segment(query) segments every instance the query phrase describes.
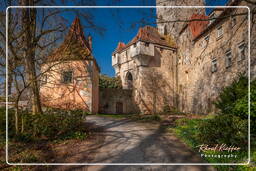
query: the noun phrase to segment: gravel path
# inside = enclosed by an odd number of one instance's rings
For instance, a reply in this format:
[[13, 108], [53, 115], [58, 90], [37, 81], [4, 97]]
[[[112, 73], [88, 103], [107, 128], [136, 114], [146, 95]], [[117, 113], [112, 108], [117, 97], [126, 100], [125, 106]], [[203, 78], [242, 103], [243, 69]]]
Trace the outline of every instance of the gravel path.
[[[116, 119], [108, 117], [88, 116], [87, 118], [87, 122], [95, 123], [98, 126], [104, 128], [105, 131], [100, 134], [104, 134], [105, 138], [97, 147], [99, 147], [94, 157], [91, 162], [96, 163], [203, 163], [202, 159], [174, 136], [170, 133], [164, 132], [158, 124], [140, 123], [125, 119]], [[120, 166], [107, 165], [109, 166], [83, 166], [61, 167], [61, 170], [86, 170], [93, 171], [97, 170], [106, 171], [120, 171], [125, 170], [129, 171], [146, 170], [158, 170], [197, 171], [201, 171], [215, 170], [210, 166], [181, 166], [177, 165], [171, 166]]]

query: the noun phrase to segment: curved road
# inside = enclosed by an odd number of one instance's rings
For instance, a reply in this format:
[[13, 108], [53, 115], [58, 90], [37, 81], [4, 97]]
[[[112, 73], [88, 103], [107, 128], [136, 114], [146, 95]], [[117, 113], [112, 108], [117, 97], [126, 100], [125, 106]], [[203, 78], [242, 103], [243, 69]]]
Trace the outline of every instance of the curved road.
[[[104, 128], [104, 131], [100, 134], [104, 134], [105, 138], [96, 151], [95, 156], [91, 162], [98, 163], [203, 163], [202, 159], [174, 136], [170, 133], [164, 132], [161, 128], [159, 124], [140, 123], [125, 119], [119, 119], [107, 117], [92, 116], [88, 116], [87, 121], [95, 124], [100, 127]], [[119, 171], [126, 170], [124, 171], [147, 170], [156, 170], [195, 171], [201, 171], [215, 170], [210, 166], [181, 166], [179, 165], [167, 166], [117, 166], [107, 165], [109, 166], [75, 166], [67, 170], [86, 170], [93, 171], [97, 170], [106, 171]]]

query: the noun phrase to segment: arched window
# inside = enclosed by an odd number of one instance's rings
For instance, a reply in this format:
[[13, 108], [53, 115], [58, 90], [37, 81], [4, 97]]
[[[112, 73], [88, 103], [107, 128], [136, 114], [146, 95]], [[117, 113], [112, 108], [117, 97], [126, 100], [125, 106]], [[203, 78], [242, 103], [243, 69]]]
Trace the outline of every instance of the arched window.
[[127, 72], [126, 77], [125, 81], [126, 80], [127, 89], [132, 89], [133, 85], [133, 77], [131, 73], [129, 72]]

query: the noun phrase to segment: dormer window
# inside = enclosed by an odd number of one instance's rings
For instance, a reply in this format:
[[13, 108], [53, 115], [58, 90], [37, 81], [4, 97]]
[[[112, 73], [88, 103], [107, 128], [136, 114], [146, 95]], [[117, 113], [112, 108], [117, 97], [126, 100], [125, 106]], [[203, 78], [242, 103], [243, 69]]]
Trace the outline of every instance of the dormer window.
[[73, 77], [73, 71], [71, 70], [67, 70], [69, 71], [64, 71], [62, 74], [62, 83], [67, 84], [72, 83]]

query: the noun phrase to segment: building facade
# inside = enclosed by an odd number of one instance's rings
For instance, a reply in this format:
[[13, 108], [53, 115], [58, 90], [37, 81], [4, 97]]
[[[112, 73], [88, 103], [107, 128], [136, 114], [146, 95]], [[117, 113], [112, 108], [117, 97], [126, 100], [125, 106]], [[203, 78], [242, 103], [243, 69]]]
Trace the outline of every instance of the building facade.
[[[152, 43], [147, 47], [143, 47], [138, 42], [137, 47], [142, 47], [138, 50], [134, 49], [133, 51], [138, 53], [137, 56], [129, 53], [127, 49], [131, 51], [133, 47], [121, 43], [117, 46], [126, 50], [116, 50], [113, 54], [112, 61], [117, 75], [121, 76], [124, 89], [129, 85], [129, 72], [134, 78], [136, 75], [136, 81], [132, 83], [135, 94], [135, 101], [139, 101], [137, 98], [141, 95], [140, 99], [145, 102], [146, 106], [153, 106], [151, 104], [157, 103], [155, 107], [151, 107], [148, 112], [159, 112], [166, 107], [177, 109], [184, 112], [193, 113], [208, 113], [216, 111], [213, 103], [217, 98], [221, 90], [232, 82], [240, 73], [246, 75], [251, 74], [251, 79], [255, 79], [256, 73], [255, 46], [255, 24], [251, 28], [251, 55], [250, 64], [251, 73], [248, 73], [248, 49], [249, 45], [248, 30], [248, 10], [246, 7], [236, 8], [216, 8], [207, 16], [204, 8], [170, 8], [157, 8], [157, 27], [160, 37], [167, 37], [171, 38], [175, 45], [164, 50], [158, 49]], [[157, 0], [156, 4], [160, 6], [185, 6], [189, 5], [204, 6], [204, 0], [190, 1], [187, 0], [183, 1], [175, 0], [171, 1], [161, 0]], [[155, 56], [157, 60], [161, 61], [161, 65], [156, 66], [145, 65], [141, 68], [135, 61], [141, 59], [145, 50], [151, 47], [155, 47], [148, 51], [149, 56]], [[247, 6], [252, 7], [253, 5], [241, 0], [235, 0], [228, 2], [228, 6]], [[148, 94], [156, 94], [156, 97], [160, 97], [165, 100], [156, 99]], [[149, 83], [154, 79], [158, 80], [153, 84]], [[152, 59], [146, 57], [143, 62]], [[128, 66], [124, 61], [130, 60]], [[167, 82], [163, 85], [159, 82]], [[141, 106], [141, 112], [145, 111]], [[135, 93], [139, 90], [142, 93]], [[157, 87], [157, 83], [162, 86]], [[157, 52], [161, 55], [156, 56]], [[155, 92], [148, 87], [151, 87]]]
[[176, 82], [176, 65], [174, 61], [176, 61], [176, 45], [173, 41], [172, 37], [168, 35], [164, 35], [159, 33], [156, 28], [149, 26], [144, 26], [146, 27], [140, 28], [137, 34], [129, 43], [125, 44], [121, 42], [118, 45], [112, 56], [112, 64], [116, 72], [116, 76], [120, 76], [122, 83], [124, 89], [133, 89], [133, 96], [135, 104], [139, 107], [140, 112], [144, 113], [161, 112], [162, 108], [175, 105], [175, 94], [174, 89]]
[[42, 102], [45, 106], [56, 108], [73, 110], [78, 109], [84, 110], [91, 113], [97, 113], [99, 104], [99, 74], [100, 70], [95, 59], [92, 55], [92, 48], [91, 37], [85, 38], [84, 35], [83, 30], [80, 23], [79, 18], [76, 18], [72, 24], [68, 34], [65, 38], [63, 43], [49, 56], [47, 58], [46, 62], [41, 66], [42, 80], [41, 84], [40, 91]]

